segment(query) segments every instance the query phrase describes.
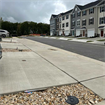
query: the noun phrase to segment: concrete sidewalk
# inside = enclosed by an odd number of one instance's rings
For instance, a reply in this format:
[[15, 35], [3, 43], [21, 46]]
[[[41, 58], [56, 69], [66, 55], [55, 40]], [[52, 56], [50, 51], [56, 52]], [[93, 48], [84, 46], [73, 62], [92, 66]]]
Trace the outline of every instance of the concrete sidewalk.
[[27, 39], [22, 39], [14, 38], [12, 39], [17, 41], [17, 43], [2, 43], [2, 47], [4, 48], [8, 48], [17, 49], [15, 48], [31, 49], [31, 51], [29, 52], [3, 52], [3, 57], [1, 61], [0, 62], [0, 84], [1, 82], [0, 90], [0, 94], [12, 92], [25, 90], [28, 89], [36, 89], [53, 86], [68, 84], [79, 82], [80, 82], [100, 96], [104, 98], [105, 98], [105, 80], [104, 82], [105, 76], [105, 66], [104, 62], [99, 61], [76, 54], [57, 48]]
[[29, 48], [37, 54], [39, 55], [47, 61], [48, 61], [52, 64], [59, 68], [63, 71], [67, 73], [67, 74], [83, 84], [87, 87], [88, 87], [97, 94], [104, 98], [105, 98], [105, 89], [104, 91], [105, 85], [105, 80], [104, 82], [105, 74], [105, 66], [104, 62], [99, 61], [89, 58], [76, 54], [70, 52], [57, 48], [47, 45], [41, 43], [26, 39], [19, 39], [19, 41]]
[[[37, 54], [32, 51], [28, 51], [30, 52], [3, 52], [3, 57], [0, 61], [0, 94], [2, 94], [21, 91], [32, 89], [40, 89], [48, 87], [61, 85], [66, 84], [74, 83], [78, 82], [76, 81], [72, 78], [67, 75], [61, 71], [56, 67], [51, 64], [47, 61], [45, 60]], [[17, 49], [18, 46], [18, 49], [28, 49], [28, 48], [24, 46], [24, 45], [17, 41], [17, 43], [13, 43], [9, 41], [6, 40], [4, 44], [4, 42], [2, 43], [1, 44], [3, 48], [13, 49]], [[13, 42], [16, 40], [18, 39], [13, 39]]]
[[58, 37], [54, 36], [56, 37], [52, 37], [44, 36], [46, 37], [41, 36], [39, 37], [48, 38], [60, 40], [66, 40], [73, 41], [82, 42], [89, 43], [93, 44], [105, 45], [104, 42], [105, 44], [105, 41], [98, 41], [101, 40], [105, 40], [105, 38], [104, 37], [100, 38], [102, 37], [90, 38], [76, 37], [78, 38], [74, 37], [76, 38], [70, 37]]

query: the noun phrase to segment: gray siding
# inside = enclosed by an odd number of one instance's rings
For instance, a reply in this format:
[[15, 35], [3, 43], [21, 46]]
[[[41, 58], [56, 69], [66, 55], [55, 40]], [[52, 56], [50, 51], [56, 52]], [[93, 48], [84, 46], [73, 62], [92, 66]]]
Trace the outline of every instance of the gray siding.
[[[76, 14], [80, 11], [80, 14], [81, 12], [79, 9], [80, 8], [77, 8], [77, 5], [74, 9], [71, 15], [71, 29], [74, 29], [74, 33], [76, 36], [76, 30], [81, 28], [81, 14], [80, 16], [76, 16], [78, 15]], [[80, 20], [80, 26], [77, 26], [77, 20]], [[72, 25], [73, 20], [75, 22], [75, 26]], [[74, 19], [72, 16], [74, 12], [75, 16]], [[76, 12], [75, 9], [76, 8], [78, 9], [77, 10]]]
[[52, 31], [52, 35], [56, 34], [56, 19], [54, 18], [50, 20], [50, 34]]
[[[83, 17], [81, 12], [81, 28], [84, 27], [86, 27], [86, 29], [93, 29], [94, 27], [96, 35], [98, 32], [98, 14], [97, 7], [94, 7], [94, 13], [90, 14], [89, 13], [89, 9], [91, 9], [93, 7], [87, 9], [87, 14], [84, 16]], [[94, 24], [93, 25], [89, 25], [89, 20], [92, 16], [94, 19]], [[85, 19], [86, 19], [86, 26], [82, 26], [82, 20]]]

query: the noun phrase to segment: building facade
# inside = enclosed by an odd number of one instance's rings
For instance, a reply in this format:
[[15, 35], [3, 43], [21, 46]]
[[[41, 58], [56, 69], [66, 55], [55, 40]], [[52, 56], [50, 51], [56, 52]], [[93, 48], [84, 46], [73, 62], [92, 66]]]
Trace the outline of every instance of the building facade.
[[50, 34], [51, 36], [56, 35], [56, 28], [57, 30], [56, 23], [56, 19], [57, 15], [52, 15], [50, 19]]
[[99, 3], [97, 9], [98, 7], [98, 31], [99, 37], [105, 37], [105, 0]]
[[71, 35], [77, 37], [79, 36], [84, 37], [97, 37], [95, 36], [105, 37], [105, 0], [96, 0], [96, 1], [89, 3], [85, 5], [75, 5], [75, 7], [71, 10], [68, 11], [64, 13], [62, 13], [59, 15], [57, 15], [59, 19], [58, 21], [60, 22], [56, 23], [57, 28], [56, 33], [59, 33], [56, 35]]
[[79, 7], [78, 6], [77, 4], [72, 11], [71, 16], [71, 35], [74, 36], [80, 36], [81, 35], [80, 31], [81, 23], [81, 11]]

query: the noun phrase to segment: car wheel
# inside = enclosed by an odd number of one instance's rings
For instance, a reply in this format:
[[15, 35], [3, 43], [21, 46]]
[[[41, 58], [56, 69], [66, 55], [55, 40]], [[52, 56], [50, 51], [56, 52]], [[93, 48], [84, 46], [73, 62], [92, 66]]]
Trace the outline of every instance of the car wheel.
[[3, 34], [2, 37], [5, 38], [6, 36], [7, 35]]

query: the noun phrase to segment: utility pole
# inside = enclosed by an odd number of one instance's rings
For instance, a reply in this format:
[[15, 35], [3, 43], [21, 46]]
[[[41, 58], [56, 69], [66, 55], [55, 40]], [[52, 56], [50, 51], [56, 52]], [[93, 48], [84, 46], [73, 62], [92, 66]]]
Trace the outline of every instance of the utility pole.
[[0, 30], [2, 27], [2, 16], [0, 19]]

